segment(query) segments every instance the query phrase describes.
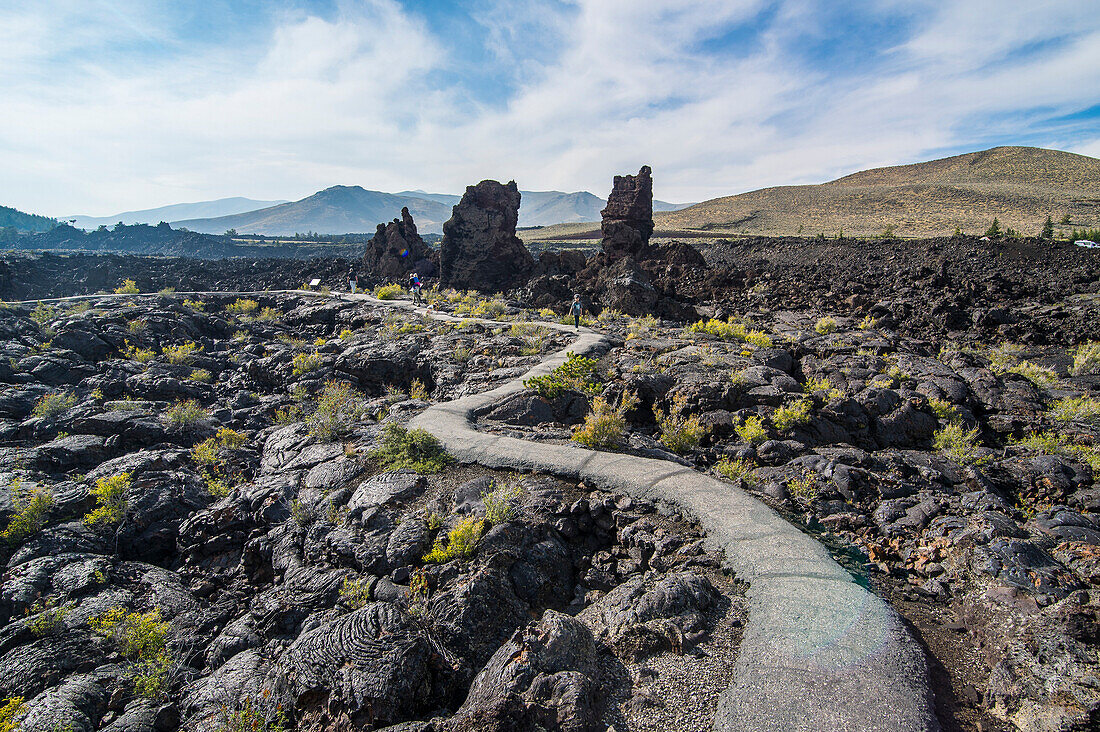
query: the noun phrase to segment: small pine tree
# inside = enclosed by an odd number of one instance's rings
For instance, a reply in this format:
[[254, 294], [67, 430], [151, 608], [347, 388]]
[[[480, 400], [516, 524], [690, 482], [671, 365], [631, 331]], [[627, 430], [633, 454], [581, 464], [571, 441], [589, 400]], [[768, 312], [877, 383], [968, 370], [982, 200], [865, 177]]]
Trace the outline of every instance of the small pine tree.
[[1059, 223], [1062, 225], [1069, 225], [1072, 223], [1070, 214], [1066, 213], [1062, 218]]
[[963, 234], [961, 227], [958, 225], [956, 225], [953, 235], [953, 236], [957, 237], [961, 237]]
[[1052, 218], [1048, 214], [1040, 233], [1040, 238], [1046, 240], [1052, 240], [1054, 237], [1054, 226]]
[[1000, 238], [1002, 233], [1000, 227], [999, 220], [995, 217], [992, 222], [991, 226], [986, 230], [985, 236], [991, 239]]

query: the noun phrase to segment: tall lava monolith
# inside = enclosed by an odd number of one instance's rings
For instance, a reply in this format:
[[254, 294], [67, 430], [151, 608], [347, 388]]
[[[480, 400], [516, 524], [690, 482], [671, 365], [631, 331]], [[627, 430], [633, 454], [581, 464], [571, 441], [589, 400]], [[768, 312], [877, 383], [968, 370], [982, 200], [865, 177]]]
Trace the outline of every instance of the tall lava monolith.
[[615, 176], [611, 193], [607, 205], [602, 211], [602, 247], [612, 261], [627, 256], [636, 257], [646, 249], [654, 228], [652, 209], [652, 180], [650, 166], [642, 166], [637, 175]]
[[423, 276], [431, 276], [435, 273], [434, 252], [420, 237], [413, 219], [406, 206], [401, 212], [401, 218], [386, 224], [378, 224], [375, 236], [368, 243], [363, 258], [363, 269], [376, 277], [393, 280], [400, 279], [414, 271]]
[[534, 259], [516, 233], [520, 200], [520, 194], [514, 180], [505, 185], [493, 180], [485, 180], [474, 186], [468, 186], [459, 204], [454, 206], [452, 216], [443, 226], [444, 233], [440, 253], [440, 283], [446, 287], [494, 292], [507, 290], [524, 284], [534, 267]]

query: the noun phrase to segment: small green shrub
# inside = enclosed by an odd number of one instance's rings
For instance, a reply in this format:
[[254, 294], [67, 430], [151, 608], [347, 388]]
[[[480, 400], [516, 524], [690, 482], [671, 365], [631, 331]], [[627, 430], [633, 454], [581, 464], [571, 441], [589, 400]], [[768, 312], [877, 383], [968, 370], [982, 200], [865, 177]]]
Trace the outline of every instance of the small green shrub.
[[274, 322], [280, 320], [280, 315], [279, 311], [271, 307], [263, 307], [256, 316], [255, 319], [262, 322]]
[[213, 375], [208, 369], [195, 369], [188, 375], [188, 379], [200, 383], [211, 383], [213, 380]]
[[960, 418], [959, 414], [955, 406], [951, 402], [937, 398], [929, 398], [929, 404], [933, 412], [939, 420], [946, 422], [955, 422]]
[[213, 476], [207, 475], [204, 480], [204, 484], [209, 495], [215, 498], [223, 498], [229, 495], [232, 488], [225, 479]]
[[594, 379], [598, 365], [598, 360], [584, 357], [570, 352], [567, 356], [567, 361], [554, 369], [548, 374], [523, 380], [523, 385], [534, 390], [542, 397], [546, 399], [553, 399], [568, 390], [573, 390], [591, 394], [598, 390], [598, 385]]
[[1044, 454], [1066, 456], [1077, 459], [1089, 465], [1096, 475], [1100, 475], [1100, 446], [1077, 445], [1066, 436], [1052, 431], [1042, 433], [1031, 433], [1024, 438], [1013, 443], [1026, 449]]
[[274, 420], [275, 424], [282, 426], [286, 426], [301, 421], [302, 410], [299, 405], [293, 404], [283, 408], [276, 409]]
[[945, 453], [956, 462], [962, 465], [979, 465], [989, 460], [979, 456], [978, 428], [974, 428], [968, 431], [959, 422], [952, 422], [938, 430], [934, 433], [933, 440], [934, 448]]
[[0, 709], [0, 732], [18, 732], [21, 719], [23, 715], [25, 706], [23, 697], [11, 697], [6, 699]]
[[778, 431], [784, 432], [798, 425], [807, 423], [810, 419], [810, 413], [813, 403], [808, 399], [801, 399], [792, 403], [784, 405], [775, 410], [771, 417], [772, 423]]
[[646, 315], [636, 318], [630, 318], [627, 327], [627, 341], [646, 336], [650, 334], [652, 330], [659, 326], [659, 322], [657, 318], [651, 315]]
[[171, 364], [178, 365], [187, 363], [195, 353], [201, 351], [201, 346], [191, 341], [175, 346], [166, 346], [161, 350], [167, 362]]
[[237, 708], [231, 710], [227, 707], [222, 708], [223, 719], [213, 732], [287, 732], [290, 728], [290, 724], [281, 704], [269, 703], [269, 692], [265, 689], [262, 696], [255, 700], [248, 697], [236, 702]]
[[618, 406], [614, 406], [602, 396], [595, 397], [592, 407], [583, 424], [574, 428], [572, 440], [592, 449], [612, 449], [621, 445], [626, 427], [625, 414], [637, 404], [637, 398], [632, 394], [624, 394]]
[[175, 664], [169, 655], [164, 653], [142, 661], [135, 664], [131, 671], [135, 696], [162, 701], [167, 692], [169, 674]]
[[340, 603], [352, 610], [359, 609], [367, 605], [370, 601], [371, 597], [369, 580], [344, 578], [339, 594]]
[[295, 354], [292, 361], [292, 372], [294, 376], [301, 376], [320, 368], [322, 361], [322, 355], [315, 351], [311, 353], [304, 352]]
[[877, 319], [872, 318], [869, 314], [862, 319], [858, 325], [859, 330], [869, 330], [875, 328], [877, 325]]
[[742, 323], [732, 317], [726, 321], [713, 318], [706, 321], [699, 321], [690, 325], [686, 329], [687, 334], [694, 334], [705, 333], [719, 338], [723, 340], [731, 340], [746, 343], [762, 348], [766, 348], [772, 346], [772, 339], [762, 331], [749, 329]]
[[822, 335], [830, 334], [836, 330], [838, 326], [837, 321], [833, 318], [828, 316], [824, 316], [815, 323], [814, 330], [818, 333]]
[[139, 294], [140, 290], [137, 286], [135, 281], [131, 279], [126, 279], [113, 291], [117, 294]]
[[1047, 413], [1050, 418], [1059, 421], [1088, 421], [1100, 418], [1100, 400], [1086, 396], [1074, 398], [1065, 398], [1057, 400], [1050, 408]]
[[790, 496], [802, 502], [806, 503], [811, 502], [817, 498], [820, 493], [816, 475], [812, 472], [807, 472], [798, 477], [791, 478], [787, 480], [787, 489]]
[[34, 406], [32, 413], [35, 416], [47, 419], [53, 418], [74, 407], [79, 401], [77, 397], [73, 394], [65, 392], [55, 392], [43, 395]]
[[204, 311], [206, 306], [205, 302], [190, 299], [186, 299], [182, 302], [183, 306], [195, 311], [200, 312]]
[[404, 290], [400, 285], [394, 284], [388, 284], [376, 287], [374, 291], [374, 296], [380, 300], [395, 300], [404, 294]]
[[458, 363], [463, 364], [468, 362], [471, 357], [471, 349], [463, 346], [459, 346], [455, 348], [454, 355], [454, 360]]
[[1059, 379], [1055, 370], [1037, 365], [1029, 361], [1025, 360], [1007, 369], [1007, 372], [1019, 374], [1039, 388], [1048, 388], [1057, 384]]
[[486, 300], [481, 302], [472, 310], [471, 314], [475, 316], [490, 319], [498, 319], [505, 315], [506, 311], [506, 307], [504, 303], [498, 300]]
[[43, 637], [61, 629], [65, 618], [73, 608], [60, 605], [53, 598], [49, 598], [44, 601], [40, 600], [35, 602], [28, 610], [28, 615], [34, 616], [28, 623], [28, 627], [36, 637]]
[[135, 319], [127, 322], [127, 329], [130, 334], [135, 336], [139, 336], [145, 333], [148, 329], [148, 322], [142, 319]]
[[1021, 345], [1005, 342], [1003, 343], [989, 351], [988, 356], [992, 370], [999, 373], [1004, 371], [1017, 362], [1024, 350]]
[[326, 382], [317, 401], [316, 407], [306, 420], [309, 427], [309, 434], [319, 440], [330, 441], [347, 433], [352, 425], [365, 417], [366, 407], [362, 395], [349, 384], [332, 380]]
[[311, 508], [296, 497], [291, 501], [290, 508], [291, 518], [300, 526], [304, 528], [310, 526], [316, 521], [316, 517]]
[[229, 450], [239, 449], [245, 445], [247, 441], [247, 437], [243, 434], [230, 428], [224, 427], [220, 427], [216, 434], [216, 438], [222, 447]]
[[347, 328], [343, 328], [339, 333], [338, 337], [342, 340], [346, 340], [352, 338], [355, 334], [351, 329]]
[[141, 363], [148, 363], [154, 360], [156, 356], [155, 352], [151, 349], [145, 349], [132, 345], [127, 339], [121, 353], [124, 358]]
[[163, 418], [166, 423], [174, 427], [185, 428], [193, 427], [210, 416], [208, 411], [195, 400], [185, 400], [176, 402], [168, 407], [163, 414]]
[[41, 530], [45, 525], [47, 517], [54, 503], [53, 493], [48, 488], [42, 489], [37, 486], [24, 488], [18, 479], [14, 479], [9, 487], [10, 498], [13, 514], [6, 527], [0, 534], [0, 538], [10, 545], [18, 545]]
[[145, 613], [127, 612], [124, 608], [115, 606], [102, 617], [91, 618], [88, 622], [93, 631], [105, 636], [115, 644], [119, 651], [130, 663], [129, 672], [133, 680], [135, 693], [140, 696], [156, 699], [162, 698], [166, 692], [169, 674], [173, 665], [167, 646], [167, 638], [170, 627], [169, 623], [162, 620], [160, 611], [156, 609]]
[[410, 385], [409, 392], [409, 399], [428, 401], [430, 397], [423, 381], [419, 379], [413, 379]]
[[431, 551], [422, 558], [425, 563], [440, 563], [471, 556], [476, 550], [477, 544], [486, 530], [488, 521], [474, 517], [470, 517], [460, 521], [458, 525], [448, 533], [445, 544], [441, 539], [437, 539]]
[[259, 306], [258, 302], [251, 299], [240, 298], [235, 301], [226, 307], [226, 311], [239, 317], [246, 318], [250, 317], [256, 311]]
[[95, 486], [91, 491], [92, 496], [96, 499], [98, 506], [84, 517], [83, 522], [91, 527], [103, 524], [108, 525], [117, 525], [123, 520], [128, 504], [127, 493], [131, 485], [130, 473], [126, 472], [98, 479]]
[[405, 468], [424, 474], [438, 473], [455, 460], [446, 452], [439, 441], [424, 429], [409, 430], [395, 423], [390, 423], [384, 428], [382, 446], [370, 452], [370, 457], [377, 462], [385, 470], [393, 470]]
[[1078, 375], [1092, 372], [1100, 369], [1100, 341], [1089, 341], [1080, 345], [1073, 351], [1074, 361], [1072, 369], [1074, 374]]
[[764, 426], [763, 419], [759, 416], [750, 416], [734, 427], [735, 431], [741, 441], [753, 444], [759, 444], [765, 442], [768, 437], [767, 432]]
[[664, 446], [676, 453], [684, 453], [698, 446], [703, 438], [707, 435], [710, 429], [702, 424], [698, 415], [687, 416], [686, 393], [680, 392], [674, 396], [672, 405], [668, 414], [660, 410], [655, 410], [655, 417], [661, 434], [659, 440]]
[[714, 467], [717, 472], [728, 479], [733, 480], [740, 480], [750, 487], [756, 484], [757, 480], [754, 473], [755, 466], [748, 460], [741, 458], [736, 458], [724, 457], [716, 463]]
[[518, 504], [524, 493], [522, 487], [514, 485], [496, 487], [491, 491], [482, 493], [481, 497], [485, 508], [485, 519], [492, 525], [499, 525], [509, 522], [517, 516]]
[[89, 625], [93, 631], [105, 636], [114, 643], [123, 657], [130, 661], [151, 660], [167, 651], [167, 636], [170, 626], [162, 618], [159, 610], [155, 609], [146, 613], [130, 612], [123, 608], [116, 606], [102, 616], [89, 619]]
[[55, 317], [57, 312], [55, 307], [41, 302], [39, 302], [31, 312], [29, 318], [40, 326], [43, 326]]

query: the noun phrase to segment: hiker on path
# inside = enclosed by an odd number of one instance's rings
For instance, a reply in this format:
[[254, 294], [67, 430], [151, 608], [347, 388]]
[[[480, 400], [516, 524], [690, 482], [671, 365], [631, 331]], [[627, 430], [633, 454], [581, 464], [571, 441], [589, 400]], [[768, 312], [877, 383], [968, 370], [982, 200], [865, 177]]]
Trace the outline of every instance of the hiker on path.
[[356, 294], [356, 290], [358, 281], [358, 276], [354, 265], [349, 267], [348, 276], [349, 290], [351, 294]]
[[575, 294], [573, 301], [570, 307], [570, 313], [573, 315], [575, 323], [575, 328], [579, 330], [580, 320], [581, 317], [584, 312], [584, 308], [581, 302], [579, 294]]
[[422, 304], [421, 292], [422, 284], [417, 273], [413, 272], [410, 276], [410, 289], [413, 295], [415, 304], [419, 305]]

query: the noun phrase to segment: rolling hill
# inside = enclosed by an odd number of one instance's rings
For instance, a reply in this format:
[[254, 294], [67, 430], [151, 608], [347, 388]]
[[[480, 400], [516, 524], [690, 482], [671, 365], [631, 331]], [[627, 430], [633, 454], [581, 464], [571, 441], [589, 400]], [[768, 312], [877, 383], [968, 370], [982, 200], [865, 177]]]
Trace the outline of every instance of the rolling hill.
[[255, 210], [286, 202], [257, 200], [240, 197], [231, 197], [216, 200], [168, 205], [156, 208], [123, 212], [112, 216], [95, 217], [79, 215], [63, 217], [65, 221], [72, 222], [75, 227], [86, 229], [94, 229], [101, 225], [112, 226], [120, 222], [126, 225], [142, 223], [154, 225], [163, 221], [168, 222], [184, 219], [207, 218], [231, 215]]
[[[732, 234], [769, 235], [824, 235], [878, 236], [891, 227], [895, 235], [908, 237], [950, 235], [957, 226], [967, 233], [983, 233], [995, 216], [1003, 227], [1012, 227], [1026, 234], [1037, 234], [1048, 214], [1057, 222], [1067, 215], [1079, 227], [1100, 225], [1100, 159], [1060, 151], [1029, 147], [1000, 147], [926, 162], [860, 171], [823, 184], [773, 187], [710, 200], [675, 211], [654, 215], [658, 232], [674, 232], [678, 238], [726, 236]], [[592, 238], [599, 227], [556, 227], [524, 234], [524, 239], [537, 240]]]
[[442, 231], [442, 223], [451, 216], [451, 206], [422, 198], [367, 190], [357, 186], [332, 186], [299, 201], [285, 203], [236, 215], [176, 221], [171, 225], [205, 233], [223, 233], [232, 229], [239, 232], [269, 235], [290, 235], [308, 232], [335, 234], [373, 232], [378, 223], [386, 222], [400, 215], [401, 207], [408, 207], [422, 233], [438, 233]]
[[37, 232], [48, 231], [59, 223], [54, 219], [37, 215], [25, 213], [11, 207], [0, 206], [0, 229], [13, 228], [21, 232]]

